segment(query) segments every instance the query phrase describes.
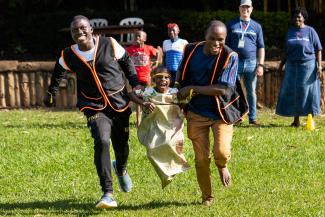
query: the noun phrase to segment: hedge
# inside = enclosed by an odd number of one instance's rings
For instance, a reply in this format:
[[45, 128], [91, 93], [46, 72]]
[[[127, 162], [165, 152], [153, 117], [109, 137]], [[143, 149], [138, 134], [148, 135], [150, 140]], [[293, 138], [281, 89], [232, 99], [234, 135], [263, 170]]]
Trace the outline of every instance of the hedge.
[[[117, 25], [122, 18], [136, 16], [144, 19], [145, 23], [151, 23], [155, 25], [155, 28], [148, 28], [144, 30], [148, 33], [148, 39], [147, 43], [155, 46], [161, 45], [163, 40], [167, 38], [166, 24], [169, 22], [175, 22], [179, 24], [181, 30], [180, 37], [184, 38], [191, 42], [204, 39], [204, 32], [207, 25], [212, 19], [218, 19], [224, 22], [227, 22], [239, 16], [239, 11], [220, 11], [199, 12], [180, 10], [153, 10], [132, 12], [116, 11], [100, 11], [86, 10], [84, 11], [60, 11], [53, 13], [36, 14], [26, 17], [10, 18], [0, 21], [0, 26], [3, 31], [1, 36], [5, 39], [0, 41], [1, 59], [9, 59], [23, 56], [28, 59], [29, 58], [41, 60], [50, 60], [55, 58], [65, 46], [69, 46], [72, 41], [68, 32], [60, 32], [60, 28], [69, 27], [70, 19], [75, 15], [82, 14], [90, 18], [101, 17], [106, 18], [110, 25]], [[282, 12], [275, 12], [265, 13], [258, 11], [253, 11], [252, 18], [261, 24], [264, 32], [265, 43], [267, 48], [282, 47], [284, 38], [290, 22], [288, 13]]]

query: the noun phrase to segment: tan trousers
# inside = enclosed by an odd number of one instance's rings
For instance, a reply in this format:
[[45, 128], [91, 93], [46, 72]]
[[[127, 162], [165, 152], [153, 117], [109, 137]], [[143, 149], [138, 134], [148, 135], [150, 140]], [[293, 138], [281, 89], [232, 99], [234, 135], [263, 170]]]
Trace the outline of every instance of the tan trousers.
[[195, 162], [197, 178], [202, 194], [202, 200], [208, 200], [213, 198], [212, 191], [211, 180], [210, 161], [211, 157], [209, 136], [211, 127], [213, 134], [214, 141], [213, 150], [213, 154], [216, 166], [220, 169], [226, 167], [227, 163], [230, 159], [231, 155], [231, 143], [233, 132], [233, 125], [226, 125], [223, 121], [219, 120], [213, 120], [209, 118], [202, 116], [192, 112], [189, 112], [187, 116], [188, 136], [191, 140], [193, 145], [195, 156]]

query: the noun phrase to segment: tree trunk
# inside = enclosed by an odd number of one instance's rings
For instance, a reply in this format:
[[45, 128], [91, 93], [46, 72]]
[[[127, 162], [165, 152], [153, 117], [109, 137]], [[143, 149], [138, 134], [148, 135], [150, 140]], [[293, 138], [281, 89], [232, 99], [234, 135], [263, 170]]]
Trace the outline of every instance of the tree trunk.
[[281, 11], [281, 0], [277, 0], [277, 11]]
[[268, 9], [268, 0], [263, 0], [263, 9], [264, 13], [267, 13]]

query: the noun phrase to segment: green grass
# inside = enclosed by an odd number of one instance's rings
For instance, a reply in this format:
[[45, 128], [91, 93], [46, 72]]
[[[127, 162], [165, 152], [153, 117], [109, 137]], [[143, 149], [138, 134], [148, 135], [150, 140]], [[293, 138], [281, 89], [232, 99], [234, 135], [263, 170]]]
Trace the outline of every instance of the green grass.
[[[297, 129], [288, 127], [292, 120], [274, 115], [272, 111], [259, 112], [259, 121], [265, 125], [259, 129], [248, 127], [246, 122], [235, 128], [232, 151], [232, 158], [229, 165], [233, 180], [229, 188], [222, 187], [218, 177], [215, 165], [211, 164], [215, 202], [211, 207], [200, 206], [200, 192], [197, 185], [194, 164], [194, 157], [190, 141], [186, 140], [185, 154], [193, 169], [179, 175], [164, 191], [160, 187], [160, 181], [146, 157], [145, 148], [137, 141], [135, 128], [131, 127], [129, 165], [128, 170], [134, 182], [133, 191], [126, 194], [115, 190], [115, 197], [119, 204], [118, 209], [101, 211], [94, 208], [94, 204], [101, 195], [97, 176], [93, 162], [93, 142], [82, 114], [75, 111], [53, 112], [42, 110], [17, 110], [13, 111], [0, 111], [0, 216], [149, 216], [285, 216], [325, 216], [325, 117], [320, 116], [316, 118], [316, 130], [311, 132], [302, 127]], [[116, 177], [113, 185], [117, 189]], [[134, 116], [130, 125], [134, 126]]]

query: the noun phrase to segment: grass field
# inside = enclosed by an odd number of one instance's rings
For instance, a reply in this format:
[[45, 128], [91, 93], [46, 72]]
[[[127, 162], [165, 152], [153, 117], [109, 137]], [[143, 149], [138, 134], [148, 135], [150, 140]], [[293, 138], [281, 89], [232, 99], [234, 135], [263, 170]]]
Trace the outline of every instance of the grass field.
[[297, 129], [288, 127], [292, 120], [274, 115], [272, 111], [259, 112], [259, 121], [265, 125], [259, 129], [247, 127], [246, 122], [235, 128], [232, 151], [232, 157], [229, 167], [232, 174], [232, 185], [228, 188], [222, 187], [215, 167], [212, 163], [213, 189], [216, 199], [211, 207], [200, 206], [200, 194], [195, 175], [193, 151], [189, 140], [186, 141], [185, 154], [193, 169], [179, 175], [164, 191], [160, 187], [160, 181], [146, 158], [145, 149], [137, 140], [133, 116], [131, 122], [130, 153], [128, 170], [133, 180], [134, 186], [133, 191], [126, 194], [118, 191], [116, 179], [114, 176], [115, 197], [119, 204], [119, 208], [112, 210], [95, 210], [94, 205], [101, 195], [93, 159], [93, 142], [82, 114], [75, 111], [69, 112], [51, 112], [43, 110], [18, 110], [14, 111], [0, 111], [0, 216], [126, 216], [130, 217], [137, 216], [289, 216], [325, 216], [325, 117], [320, 116], [316, 118], [316, 130], [311, 132], [302, 127]]

